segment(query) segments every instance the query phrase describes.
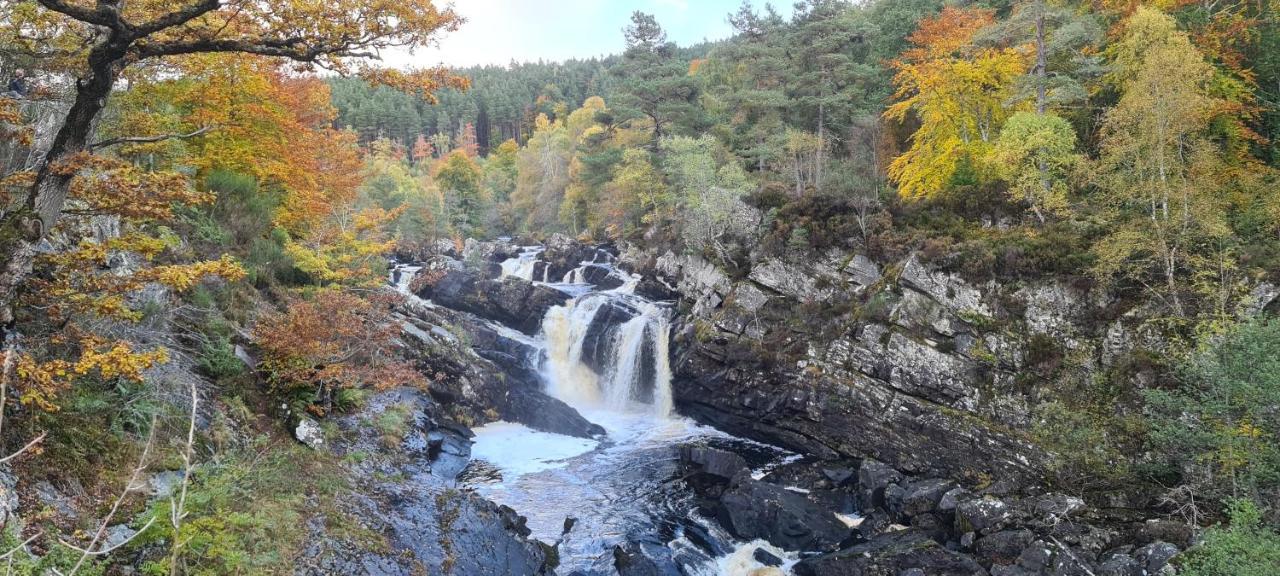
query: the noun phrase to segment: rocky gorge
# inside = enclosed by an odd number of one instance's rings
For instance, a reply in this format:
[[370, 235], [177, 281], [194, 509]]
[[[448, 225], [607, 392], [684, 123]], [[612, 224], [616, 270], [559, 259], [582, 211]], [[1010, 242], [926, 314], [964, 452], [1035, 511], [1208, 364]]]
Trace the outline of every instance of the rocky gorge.
[[[945, 574], [1133, 576], [1174, 573], [1170, 560], [1197, 538], [1190, 526], [1162, 515], [1151, 496], [1127, 490], [1072, 495], [1052, 489], [1051, 458], [1031, 434], [1032, 407], [1052, 392], [1037, 370], [1047, 357], [1081, 359], [1083, 370], [1106, 369], [1143, 333], [1135, 317], [1084, 287], [1058, 281], [1022, 285], [976, 284], [935, 270], [915, 256], [891, 264], [834, 252], [810, 266], [770, 258], [735, 278], [698, 256], [589, 245], [556, 235], [535, 250], [506, 241], [472, 241], [397, 270], [393, 280], [412, 295], [401, 308], [405, 347], [425, 373], [441, 375], [428, 394], [412, 393], [413, 428], [383, 464], [361, 464], [384, 479], [392, 465], [394, 483], [371, 482], [365, 507], [380, 502], [397, 510], [378, 530], [415, 538], [413, 556], [485, 559], [464, 574], [673, 574], [922, 575]], [[492, 504], [481, 498], [506, 494], [471, 482], [477, 463], [468, 463], [474, 430], [499, 419], [552, 435], [602, 441], [606, 453], [617, 428], [607, 430], [547, 381], [543, 319], [599, 290], [621, 289], [647, 301], [667, 302], [671, 399], [676, 413], [742, 439], [778, 447], [772, 457], [700, 432], [643, 453], [668, 463], [656, 470], [663, 491], [687, 495], [662, 505], [699, 520], [663, 518], [622, 538], [576, 540], [578, 510], [531, 510]], [[603, 376], [614, 373], [620, 328], [640, 314], [626, 299], [611, 299], [591, 308], [577, 334], [581, 366]], [[639, 342], [634, 353], [639, 370], [627, 373], [629, 401], [654, 406], [656, 383], [656, 345]], [[404, 573], [395, 558], [347, 564], [343, 573]], [[341, 546], [317, 545], [311, 552], [332, 571]], [[532, 513], [564, 530], [553, 538], [521, 517]], [[594, 547], [599, 558], [574, 565], [573, 555]], [[362, 441], [358, 433], [329, 450], [349, 451]], [[710, 561], [736, 555], [734, 572]], [[369, 411], [407, 400], [387, 398], [369, 404]]]

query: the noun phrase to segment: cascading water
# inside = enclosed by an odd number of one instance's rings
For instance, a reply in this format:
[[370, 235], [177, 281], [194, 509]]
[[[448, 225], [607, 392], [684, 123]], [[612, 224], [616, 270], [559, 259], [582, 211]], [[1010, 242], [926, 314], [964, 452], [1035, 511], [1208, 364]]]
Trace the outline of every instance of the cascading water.
[[[671, 375], [669, 360], [669, 311], [660, 306], [623, 292], [593, 292], [579, 297], [549, 311], [543, 322], [543, 333], [545, 344], [544, 377], [553, 395], [575, 406], [593, 408], [601, 407], [619, 411], [647, 410], [660, 419], [669, 416], [672, 408]], [[609, 324], [611, 318], [628, 314], [632, 316], [621, 323]]]
[[534, 538], [556, 544], [560, 560], [558, 574], [615, 575], [614, 547], [628, 543], [640, 546], [648, 557], [683, 574], [699, 576], [741, 576], [780, 573], [766, 569], [751, 554], [760, 547], [793, 563], [797, 558], [763, 542], [737, 543], [716, 522], [698, 514], [693, 495], [679, 476], [678, 451], [685, 444], [709, 444], [737, 452], [760, 469], [778, 464], [787, 454], [775, 448], [738, 439], [673, 414], [670, 357], [671, 308], [632, 293], [641, 278], [615, 268], [610, 254], [598, 250], [589, 261], [561, 276], [562, 282], [547, 283], [551, 267], [541, 260], [542, 247], [524, 247], [518, 256], [502, 263], [503, 275], [541, 281], [574, 297], [546, 313], [539, 336], [523, 340], [539, 351], [535, 365], [549, 393], [577, 409], [583, 416], [605, 428], [608, 437], [592, 440], [533, 431], [519, 424], [500, 422], [477, 428], [472, 463], [462, 481], [486, 498], [511, 507], [526, 517]]
[[539, 262], [538, 257], [543, 251], [543, 247], [538, 246], [523, 247], [517, 258], [508, 259], [501, 264], [502, 268], [502, 274], [505, 276], [512, 276], [531, 281], [533, 282], [536, 265]]

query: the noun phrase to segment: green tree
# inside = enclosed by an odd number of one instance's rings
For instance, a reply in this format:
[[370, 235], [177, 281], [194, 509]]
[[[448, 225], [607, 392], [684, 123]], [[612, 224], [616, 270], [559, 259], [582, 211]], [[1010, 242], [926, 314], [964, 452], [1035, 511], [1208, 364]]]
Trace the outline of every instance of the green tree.
[[698, 103], [699, 88], [689, 73], [687, 62], [677, 57], [675, 45], [667, 41], [665, 33], [652, 15], [637, 11], [631, 16], [631, 23], [624, 31], [627, 46], [617, 70], [621, 85], [614, 102], [623, 119], [641, 119], [652, 133], [654, 146], [666, 135], [674, 131], [699, 129], [702, 122], [702, 110]]
[[528, 231], [551, 231], [559, 229], [559, 211], [569, 179], [569, 169], [573, 154], [573, 143], [563, 122], [550, 120], [546, 115], [539, 115], [536, 120], [535, 129], [527, 144], [517, 155], [518, 177], [510, 208], [514, 217], [519, 219], [521, 229]]
[[474, 160], [462, 150], [455, 150], [447, 155], [436, 168], [434, 180], [444, 195], [451, 223], [458, 234], [465, 237], [479, 237], [483, 235], [488, 200], [481, 186], [481, 170]]
[[1048, 215], [1061, 215], [1068, 211], [1068, 187], [1067, 178], [1079, 161], [1075, 148], [1075, 133], [1067, 121], [1051, 113], [1038, 113], [1020, 112], [1013, 115], [1005, 124], [997, 141], [994, 156], [999, 171], [1008, 184], [1010, 196], [1016, 201], [1027, 203], [1040, 222], [1044, 223]]
[[1278, 502], [1280, 498], [1280, 419], [1275, 409], [1280, 405], [1280, 319], [1248, 322], [1222, 336], [1206, 339], [1200, 350], [1185, 363], [1181, 387], [1173, 391], [1153, 390], [1147, 392], [1153, 445], [1172, 467], [1171, 472], [1201, 500], [1222, 502], [1232, 498], [1247, 498], [1257, 502]]
[[1142, 6], [1127, 21], [1123, 38], [1113, 49], [1113, 65], [1109, 80], [1122, 90], [1120, 100], [1104, 117], [1097, 175], [1104, 201], [1113, 209], [1112, 233], [1098, 245], [1097, 273], [1106, 280], [1121, 275], [1141, 281], [1152, 270], [1161, 276], [1163, 288], [1152, 290], [1177, 317], [1186, 317], [1182, 282], [1186, 268], [1193, 264], [1196, 248], [1207, 244], [1210, 239], [1228, 236], [1226, 199], [1215, 179], [1220, 175], [1222, 153], [1208, 137], [1215, 112], [1225, 103], [1210, 93], [1214, 70], [1170, 16]]

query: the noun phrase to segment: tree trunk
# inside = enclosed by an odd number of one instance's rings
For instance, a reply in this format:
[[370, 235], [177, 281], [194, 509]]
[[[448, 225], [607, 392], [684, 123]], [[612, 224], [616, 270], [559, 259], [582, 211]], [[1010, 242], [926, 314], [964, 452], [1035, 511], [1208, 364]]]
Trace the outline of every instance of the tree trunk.
[[30, 271], [36, 252], [36, 247], [58, 222], [74, 175], [64, 164], [78, 154], [85, 152], [99, 114], [103, 109], [117, 78], [129, 41], [114, 33], [105, 42], [95, 47], [89, 54], [89, 69], [86, 76], [77, 80], [75, 98], [67, 116], [44, 157], [38, 164], [35, 180], [21, 208], [4, 216], [0, 223], [0, 322], [6, 332], [14, 319], [13, 304], [18, 291]]
[[818, 141], [818, 149], [815, 155], [814, 168], [814, 182], [815, 189], [820, 189], [822, 184], [822, 165], [824, 161], [825, 145], [825, 104], [823, 100], [819, 100], [817, 133]]
[[1036, 60], [1035, 71], [1037, 86], [1036, 110], [1038, 114], [1044, 114], [1047, 106], [1047, 57], [1045, 23], [1045, 14], [1046, 8], [1041, 0], [1037, 3], [1038, 9], [1036, 20]]

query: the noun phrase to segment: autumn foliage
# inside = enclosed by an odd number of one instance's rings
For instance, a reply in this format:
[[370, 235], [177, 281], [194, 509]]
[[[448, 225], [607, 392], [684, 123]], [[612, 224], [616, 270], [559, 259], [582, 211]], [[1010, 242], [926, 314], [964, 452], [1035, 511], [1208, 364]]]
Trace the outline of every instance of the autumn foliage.
[[332, 410], [341, 390], [362, 387], [384, 388], [403, 385], [425, 386], [425, 379], [408, 364], [397, 359], [392, 345], [401, 330], [390, 314], [395, 298], [386, 294], [365, 299], [338, 289], [319, 291], [308, 299], [291, 302], [285, 312], [271, 314], [261, 320], [254, 332], [263, 352], [262, 370], [269, 375], [270, 384], [277, 393], [301, 404], [319, 415]]

